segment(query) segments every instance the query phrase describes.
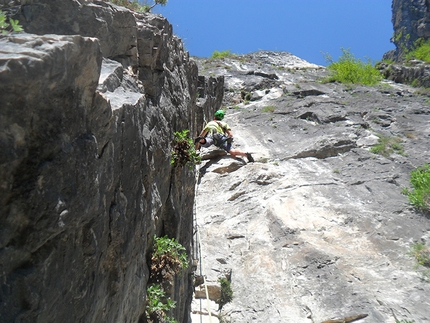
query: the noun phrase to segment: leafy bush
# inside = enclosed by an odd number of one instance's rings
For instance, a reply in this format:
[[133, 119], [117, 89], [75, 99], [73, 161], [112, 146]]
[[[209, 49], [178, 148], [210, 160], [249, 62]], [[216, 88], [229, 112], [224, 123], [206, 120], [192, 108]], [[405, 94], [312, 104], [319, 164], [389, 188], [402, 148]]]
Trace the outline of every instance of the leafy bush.
[[154, 237], [155, 241], [155, 245], [153, 254], [152, 258], [160, 258], [166, 255], [180, 262], [180, 269], [184, 269], [188, 268], [188, 262], [187, 258], [186, 249], [178, 242], [173, 238], [170, 239], [166, 236], [162, 237]]
[[18, 20], [15, 20], [11, 18], [7, 18], [5, 13], [1, 10], [0, 11], [0, 33], [3, 34], [7, 34], [11, 32], [22, 32], [23, 30], [22, 26], [20, 25]]
[[176, 302], [171, 300], [170, 298], [165, 301], [167, 302], [162, 302], [165, 297], [165, 293], [160, 286], [161, 285], [156, 284], [152, 285], [147, 288], [147, 311], [151, 313], [157, 311], [167, 311], [176, 307]]
[[191, 169], [195, 165], [201, 163], [201, 158], [198, 154], [196, 150], [192, 139], [188, 137], [189, 130], [185, 130], [174, 133], [174, 139], [171, 163], [174, 167], [189, 165]]
[[165, 293], [161, 286], [157, 284], [148, 287], [147, 290], [146, 315], [149, 322], [169, 322], [174, 323], [178, 322], [172, 318], [167, 316], [166, 312], [176, 307], [176, 302], [166, 297]]
[[430, 164], [425, 164], [425, 165], [416, 169], [411, 172], [411, 176], [410, 181], [413, 187], [412, 192], [405, 188], [402, 192], [407, 195], [410, 202], [413, 205], [417, 208], [424, 211], [430, 211]]
[[151, 283], [147, 289], [147, 293], [146, 314], [148, 322], [157, 323], [177, 323], [177, 321], [166, 315], [166, 312], [176, 307], [176, 302], [167, 297], [162, 285], [168, 284], [173, 280], [174, 276], [184, 269], [188, 268], [188, 261], [186, 252], [184, 247], [173, 238], [171, 239], [166, 236], [163, 237], [154, 237], [154, 250], [151, 257], [150, 270], [150, 278], [149, 280]]
[[220, 59], [234, 56], [234, 55], [230, 50], [220, 51], [215, 50], [212, 54], [210, 58], [213, 59]]
[[150, 279], [152, 282], [161, 283], [166, 280], [173, 279], [174, 275], [178, 274], [184, 269], [188, 268], [188, 259], [185, 251], [186, 249], [173, 238], [171, 239], [166, 236], [160, 238], [155, 237], [154, 250], [151, 259], [150, 271], [151, 269]]
[[349, 49], [341, 48], [343, 53], [340, 57], [338, 62], [333, 61], [330, 55], [326, 55], [326, 59], [329, 63], [327, 68], [331, 74], [323, 81], [328, 82], [335, 82], [370, 85], [373, 85], [382, 80], [382, 74], [371, 64], [370, 60], [366, 63], [361, 61], [360, 59], [356, 59]]
[[220, 278], [219, 281], [221, 285], [221, 293], [220, 297], [217, 301], [217, 302], [219, 305], [219, 309], [221, 310], [224, 305], [232, 301], [233, 299], [233, 292], [231, 288], [231, 284], [230, 281], [225, 278]]
[[402, 145], [401, 144], [401, 139], [397, 137], [390, 137], [379, 135], [378, 143], [372, 147], [370, 148], [370, 152], [377, 154], [379, 154], [385, 157], [389, 157], [391, 153], [396, 153], [400, 155], [404, 155], [404, 150]]

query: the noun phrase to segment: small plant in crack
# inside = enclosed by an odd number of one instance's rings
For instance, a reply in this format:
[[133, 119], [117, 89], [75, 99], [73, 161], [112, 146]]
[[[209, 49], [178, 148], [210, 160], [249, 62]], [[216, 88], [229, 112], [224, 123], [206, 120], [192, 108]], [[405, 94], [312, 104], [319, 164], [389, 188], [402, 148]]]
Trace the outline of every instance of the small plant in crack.
[[221, 286], [221, 291], [220, 298], [216, 301], [219, 305], [219, 310], [221, 310], [224, 305], [231, 302], [233, 299], [233, 292], [231, 287], [231, 283], [228, 279], [224, 278], [220, 278], [218, 281], [220, 282]]
[[430, 248], [428, 247], [423, 243], [417, 243], [413, 245], [412, 250], [411, 252], [414, 257], [419, 265], [421, 265], [430, 268]]
[[171, 165], [174, 167], [189, 165], [190, 168], [193, 168], [193, 166], [201, 162], [201, 157], [197, 152], [194, 145], [193, 141], [188, 135], [190, 131], [186, 129], [182, 131], [174, 133], [173, 152], [172, 150]]
[[410, 255], [414, 257], [417, 263], [416, 269], [417, 268], [418, 269], [422, 276], [422, 280], [428, 283], [430, 283], [430, 248], [423, 243], [417, 243], [412, 246], [412, 251], [411, 249]]
[[417, 168], [411, 172], [410, 182], [413, 187], [411, 191], [407, 188], [402, 188], [402, 193], [407, 196], [411, 204], [418, 209], [425, 212], [430, 212], [430, 164], [426, 164]]
[[176, 307], [176, 302], [170, 299], [167, 294], [166, 290], [169, 290], [175, 276], [188, 267], [188, 257], [185, 248], [173, 238], [165, 237], [154, 237], [154, 250], [151, 256], [150, 263], [150, 275], [147, 290], [146, 309], [145, 311], [148, 323], [175, 323], [178, 321], [167, 315], [167, 312]]
[[265, 106], [262, 111], [264, 112], [268, 112], [272, 113], [274, 112], [276, 108], [273, 106]]
[[188, 261], [186, 252], [184, 247], [173, 238], [171, 239], [166, 236], [163, 237], [155, 238], [154, 250], [151, 259], [151, 275], [150, 280], [155, 282], [160, 283], [164, 280], [173, 279], [174, 275], [178, 274], [184, 269], [188, 268]]
[[167, 297], [163, 289], [157, 283], [148, 287], [147, 290], [146, 315], [149, 322], [167, 322], [176, 323], [176, 320], [166, 315], [166, 311], [167, 312], [176, 307], [176, 302]]
[[241, 96], [242, 100], [245, 104], [249, 103], [249, 101], [250, 101], [252, 97], [252, 93], [248, 92], [242, 90], [241, 92]]
[[398, 137], [393, 137], [378, 135], [379, 139], [377, 144], [370, 148], [370, 152], [381, 155], [385, 157], [389, 157], [392, 153], [396, 153], [400, 155], [405, 156], [404, 150], [402, 144], [401, 145], [402, 140]]

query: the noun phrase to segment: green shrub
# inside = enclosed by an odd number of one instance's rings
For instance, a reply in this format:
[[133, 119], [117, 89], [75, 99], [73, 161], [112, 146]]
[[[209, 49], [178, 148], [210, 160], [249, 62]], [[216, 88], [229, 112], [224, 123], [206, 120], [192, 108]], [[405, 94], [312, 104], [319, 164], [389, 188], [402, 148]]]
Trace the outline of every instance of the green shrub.
[[188, 268], [188, 259], [186, 251], [185, 253], [185, 248], [174, 239], [171, 239], [166, 236], [158, 238], [154, 236], [154, 250], [151, 256], [150, 263], [150, 281], [153, 283], [162, 283], [171, 280], [184, 269]]
[[162, 256], [167, 256], [172, 259], [179, 263], [180, 269], [184, 269], [188, 268], [188, 262], [187, 258], [186, 249], [178, 242], [173, 238], [169, 238], [166, 236], [162, 237], [154, 237], [155, 241], [153, 254], [152, 257], [154, 259], [158, 259], [164, 257]]
[[192, 139], [188, 135], [190, 130], [182, 130], [184, 131], [176, 132], [174, 134], [173, 150], [172, 153], [171, 162], [170, 162], [173, 167], [184, 166], [188, 164], [190, 168], [197, 164], [201, 163], [201, 158], [198, 154], [196, 150]]
[[177, 323], [176, 320], [166, 315], [166, 312], [176, 307], [176, 302], [167, 297], [163, 288], [164, 283], [173, 281], [174, 275], [178, 274], [181, 270], [188, 268], [188, 261], [186, 252], [184, 247], [173, 238], [172, 239], [165, 236], [163, 237], [154, 237], [154, 248], [150, 262], [150, 276], [149, 281], [150, 283], [147, 290], [146, 314], [148, 322], [155, 323], [161, 322], [166, 323]]
[[23, 30], [22, 26], [20, 25], [18, 20], [15, 20], [11, 18], [7, 18], [5, 13], [1, 10], [0, 11], [0, 33], [5, 35], [11, 32], [22, 32]]
[[157, 284], [153, 284], [155, 285], [150, 285], [147, 289], [146, 314], [148, 322], [162, 322], [177, 323], [176, 320], [166, 315], [166, 312], [176, 307], [176, 302], [166, 297], [165, 293], [161, 286]]
[[412, 171], [410, 181], [413, 187], [412, 192], [405, 188], [401, 191], [406, 195], [407, 195], [410, 202], [413, 206], [423, 211], [430, 212], [430, 165], [426, 164], [421, 167], [419, 167]]
[[390, 137], [379, 135], [378, 134], [379, 139], [377, 144], [370, 148], [370, 152], [381, 155], [385, 157], [389, 157], [392, 153], [396, 153], [400, 155], [405, 155], [403, 147], [401, 144], [401, 139], [397, 137]]
[[405, 58], [408, 60], [412, 59], [416, 59], [421, 60], [426, 62], [430, 62], [430, 40], [425, 41], [421, 38], [414, 43], [414, 48], [405, 54]]
[[213, 59], [220, 59], [224, 58], [231, 57], [235, 56], [230, 50], [220, 51], [215, 50], [212, 54], [210, 58]]
[[176, 307], [176, 302], [171, 300], [170, 298], [165, 301], [167, 302], [164, 302], [165, 294], [164, 290], [162, 289], [160, 285], [156, 284], [152, 285], [147, 288], [147, 305], [146, 307], [148, 312], [151, 313], [157, 311], [167, 311]]
[[225, 278], [221, 278], [217, 281], [219, 281], [221, 285], [221, 293], [220, 298], [216, 301], [219, 305], [219, 310], [221, 310], [224, 305], [232, 301], [233, 299], [233, 290], [232, 292], [231, 284], [229, 280]]
[[350, 84], [356, 84], [373, 85], [382, 80], [382, 74], [371, 64], [370, 60], [366, 63], [361, 61], [360, 59], [356, 59], [349, 49], [341, 48], [343, 53], [340, 57], [338, 62], [333, 61], [330, 55], [326, 55], [326, 59], [329, 63], [327, 68], [331, 74], [323, 81], [328, 82], [338, 82]]

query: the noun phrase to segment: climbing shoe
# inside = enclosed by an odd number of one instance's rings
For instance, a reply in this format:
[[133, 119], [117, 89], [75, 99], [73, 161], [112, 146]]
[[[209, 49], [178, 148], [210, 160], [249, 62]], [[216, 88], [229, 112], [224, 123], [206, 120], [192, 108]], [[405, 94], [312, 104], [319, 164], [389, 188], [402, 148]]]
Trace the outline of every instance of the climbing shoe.
[[246, 153], [246, 157], [248, 160], [248, 162], [254, 162], [254, 159], [250, 153]]

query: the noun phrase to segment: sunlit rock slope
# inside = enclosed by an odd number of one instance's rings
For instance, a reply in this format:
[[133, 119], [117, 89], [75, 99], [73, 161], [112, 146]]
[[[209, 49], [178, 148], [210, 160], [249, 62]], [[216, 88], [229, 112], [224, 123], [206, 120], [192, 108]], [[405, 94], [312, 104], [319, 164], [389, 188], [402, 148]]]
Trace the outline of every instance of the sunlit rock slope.
[[[287, 322], [296, 323], [349, 322], [354, 319], [364, 323], [409, 321], [426, 322], [430, 320], [430, 284], [422, 280], [421, 270], [409, 253], [416, 242], [430, 244], [430, 219], [423, 214], [414, 210], [401, 192], [404, 187], [409, 187], [409, 171], [430, 161], [430, 118], [429, 97], [415, 92], [414, 88], [386, 81], [374, 87], [320, 83], [327, 70], [306, 63], [287, 53], [258, 52], [253, 54], [220, 60], [198, 60], [200, 73], [211, 75], [225, 75], [225, 89], [224, 104], [227, 110], [226, 120], [233, 129], [236, 147], [253, 153], [256, 162], [251, 163], [225, 156], [205, 161], [200, 167], [197, 191], [196, 213], [201, 249], [201, 274], [207, 276], [209, 297], [213, 300], [219, 299], [219, 278], [229, 278], [235, 298], [218, 312], [216, 303], [198, 299], [194, 301], [193, 322], [209, 322], [208, 306], [214, 323], [219, 316], [225, 322]], [[402, 149], [382, 156], [368, 151], [382, 137], [398, 141]], [[204, 284], [196, 287], [196, 298], [205, 297]]]

